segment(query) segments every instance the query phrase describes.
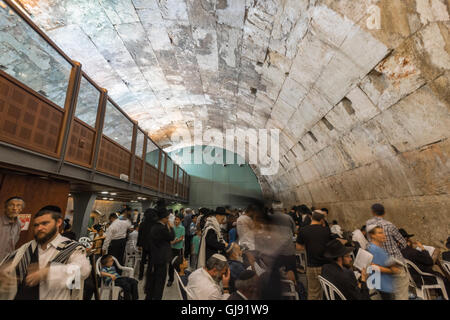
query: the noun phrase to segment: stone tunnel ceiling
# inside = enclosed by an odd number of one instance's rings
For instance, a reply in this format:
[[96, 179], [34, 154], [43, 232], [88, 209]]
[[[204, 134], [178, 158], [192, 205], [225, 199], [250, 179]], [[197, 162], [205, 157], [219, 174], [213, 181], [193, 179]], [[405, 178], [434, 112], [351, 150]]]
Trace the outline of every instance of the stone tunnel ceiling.
[[199, 120], [213, 128], [280, 128], [281, 167], [277, 175], [259, 177], [265, 195], [282, 200], [285, 206], [300, 203], [328, 206], [344, 225], [357, 226], [367, 220], [369, 206], [375, 201], [383, 202], [396, 223], [419, 233], [437, 245], [450, 233], [449, 164], [450, 38], [449, 1], [441, 0], [154, 0], [17, 0], [36, 22], [72, 58], [81, 62], [85, 71], [100, 85], [108, 89], [110, 96], [163, 147], [179, 148], [170, 144], [170, 134], [180, 128], [192, 129], [193, 120]]

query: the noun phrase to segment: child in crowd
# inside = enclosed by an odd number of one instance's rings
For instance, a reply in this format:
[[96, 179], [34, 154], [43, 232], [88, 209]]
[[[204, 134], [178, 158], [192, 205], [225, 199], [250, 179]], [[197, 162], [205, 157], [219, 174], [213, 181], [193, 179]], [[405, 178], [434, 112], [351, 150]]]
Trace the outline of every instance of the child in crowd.
[[190, 265], [191, 269], [192, 270], [196, 269], [198, 258], [199, 249], [201, 237], [201, 230], [197, 228], [195, 236], [192, 239], [192, 245], [191, 247], [192, 249]]
[[112, 255], [106, 255], [101, 258], [102, 269], [101, 270], [101, 276], [105, 278], [105, 283], [108, 284], [112, 281], [115, 281], [114, 284], [122, 288], [124, 292], [124, 296], [125, 300], [138, 300], [138, 281], [132, 278], [128, 277], [124, 277], [120, 275], [117, 271], [115, 266], [113, 266], [114, 262]]

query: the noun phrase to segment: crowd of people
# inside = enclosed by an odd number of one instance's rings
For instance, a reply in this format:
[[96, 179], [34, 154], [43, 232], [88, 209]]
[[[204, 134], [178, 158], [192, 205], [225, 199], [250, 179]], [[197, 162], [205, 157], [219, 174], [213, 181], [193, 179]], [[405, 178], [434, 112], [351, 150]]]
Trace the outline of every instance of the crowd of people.
[[[71, 229], [72, 217], [63, 218], [61, 209], [54, 205], [45, 206], [34, 215], [31, 226], [35, 238], [16, 249], [20, 234], [19, 215], [25, 207], [25, 201], [19, 197], [12, 197], [5, 202], [4, 214], [0, 216], [0, 299], [82, 299], [91, 300], [98, 285], [97, 281], [122, 288], [124, 300], [139, 300], [138, 281], [144, 281], [145, 300], [162, 300], [165, 290], [178, 281], [186, 298], [196, 300], [233, 300], [298, 299], [319, 300], [324, 299], [323, 279], [334, 285], [346, 300], [366, 300], [379, 298], [385, 300], [404, 300], [413, 298], [410, 281], [415, 281], [418, 287], [424, 284], [433, 284], [440, 278], [448, 292], [450, 276], [442, 266], [445, 261], [449, 261], [450, 251], [441, 253], [436, 247], [432, 252], [412, 235], [387, 220], [385, 209], [380, 203], [372, 205], [365, 224], [352, 232], [341, 227], [336, 220], [328, 223], [329, 212], [325, 207], [319, 210], [303, 205], [295, 206], [288, 211], [275, 202], [270, 209], [259, 203], [253, 203], [243, 210], [226, 207], [171, 210], [161, 201], [141, 214], [124, 204], [122, 210], [109, 214], [108, 222], [100, 223], [100, 211], [92, 211], [88, 227], [92, 242], [87, 247], [76, 240], [77, 236]], [[129, 253], [141, 256], [137, 278], [121, 274]], [[355, 268], [353, 262], [360, 252], [367, 252], [372, 257], [367, 266]], [[430, 275], [423, 277], [406, 262], [411, 262], [421, 271]], [[305, 253], [306, 261], [301, 262], [301, 252]], [[435, 297], [446, 296], [436, 290]], [[375, 278], [376, 286], [369, 284]], [[450, 250], [450, 237], [446, 244]]]

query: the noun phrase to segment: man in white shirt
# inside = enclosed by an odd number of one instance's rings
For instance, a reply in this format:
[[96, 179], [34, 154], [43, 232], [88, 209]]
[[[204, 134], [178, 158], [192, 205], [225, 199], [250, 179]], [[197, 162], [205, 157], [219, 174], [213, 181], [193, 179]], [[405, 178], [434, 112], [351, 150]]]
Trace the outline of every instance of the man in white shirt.
[[[191, 274], [188, 279], [187, 291], [189, 292], [193, 300], [226, 300], [230, 297], [229, 289], [230, 272], [226, 258], [220, 254], [213, 254], [207, 261], [205, 267], [198, 269]], [[221, 287], [221, 281], [223, 287]]]
[[239, 242], [240, 247], [244, 248], [248, 250], [255, 250], [255, 245], [254, 226], [253, 219], [252, 221], [254, 211], [247, 209], [245, 214], [241, 215], [237, 220], [237, 231]]
[[352, 241], [357, 242], [358, 242], [361, 248], [365, 250], [367, 247], [369, 243], [366, 237], [366, 227], [365, 225], [360, 228], [362, 229], [357, 229], [352, 232]]
[[132, 225], [128, 215], [126, 214], [120, 218], [112, 214], [111, 217], [112, 222], [106, 231], [105, 235], [105, 239], [103, 245], [103, 250], [104, 254], [110, 254], [114, 256], [122, 266], [125, 251], [127, 236], [127, 231]]
[[62, 300], [79, 299], [83, 282], [88, 277], [91, 270], [91, 266], [86, 256], [84, 247], [78, 243], [60, 235], [58, 231], [62, 223], [61, 209], [54, 206], [45, 206], [33, 217], [34, 239], [9, 255], [0, 267], [0, 299], [29, 300]]

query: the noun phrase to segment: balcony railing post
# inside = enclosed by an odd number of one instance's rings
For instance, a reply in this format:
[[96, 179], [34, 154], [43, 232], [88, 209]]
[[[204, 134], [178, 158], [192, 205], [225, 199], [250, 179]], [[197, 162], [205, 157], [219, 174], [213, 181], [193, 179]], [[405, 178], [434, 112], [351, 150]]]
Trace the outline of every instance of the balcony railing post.
[[101, 144], [102, 135], [106, 110], [106, 105], [108, 97], [107, 91], [106, 89], [102, 89], [97, 110], [96, 129], [94, 149], [91, 170], [91, 179], [95, 173], [97, 166], [98, 160]]
[[142, 162], [142, 166], [140, 183], [141, 187], [143, 187], [145, 182], [146, 161], [146, 157], [147, 147], [148, 141], [147, 132], [145, 132], [144, 139], [143, 151], [142, 156], [143, 161]]
[[131, 186], [132, 183], [135, 177], [134, 178], [135, 172], [135, 162], [136, 156], [135, 154], [136, 150], [137, 130], [138, 126], [137, 121], [133, 121], [133, 131], [132, 136], [131, 153], [131, 157], [130, 166], [129, 171], [130, 169], [129, 180], [129, 185]]
[[65, 100], [63, 122], [58, 141], [57, 154], [59, 155], [59, 159], [57, 167], [57, 172], [59, 173], [63, 165], [67, 148], [67, 144], [77, 103], [78, 94], [80, 86], [81, 78], [81, 65], [79, 62], [73, 61], [73, 65], [70, 76]]
[[157, 191], [160, 192], [161, 192], [161, 177], [162, 157], [162, 153], [160, 149], [158, 149], [158, 167], [157, 184]]

